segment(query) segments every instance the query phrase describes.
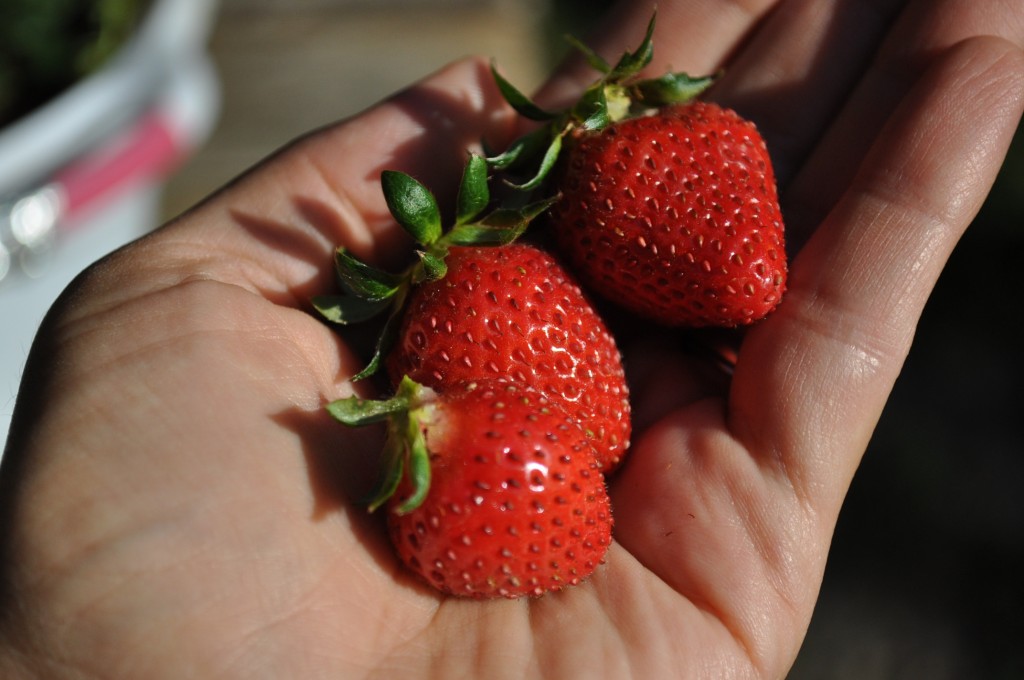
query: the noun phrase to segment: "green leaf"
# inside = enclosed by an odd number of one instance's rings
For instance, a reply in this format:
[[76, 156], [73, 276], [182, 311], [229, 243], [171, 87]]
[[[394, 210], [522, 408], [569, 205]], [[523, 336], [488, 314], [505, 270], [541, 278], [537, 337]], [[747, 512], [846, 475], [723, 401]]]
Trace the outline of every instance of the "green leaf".
[[508, 81], [497, 71], [496, 66], [492, 63], [491, 70], [496, 83], [501, 93], [508, 103], [521, 115], [531, 120], [538, 121], [547, 121], [557, 119], [559, 114], [546, 111], [540, 108]]
[[689, 102], [697, 97], [710, 87], [717, 77], [711, 76], [693, 77], [685, 73], [668, 73], [658, 78], [642, 80], [635, 83], [630, 87], [634, 99], [648, 106], [655, 107], [672, 104]]
[[372, 513], [394, 495], [407, 471], [413, 490], [412, 495], [396, 510], [406, 513], [421, 504], [430, 486], [431, 471], [423, 424], [430, 412], [424, 395], [434, 394], [406, 376], [402, 379], [393, 397], [379, 400], [365, 399], [355, 396], [333, 401], [325, 407], [332, 417], [347, 426], [356, 427], [381, 422], [388, 422], [388, 430], [381, 461], [381, 471], [377, 485], [366, 501]]
[[394, 345], [402, 321], [402, 304], [400, 300], [396, 300], [393, 304], [393, 309], [378, 337], [374, 352], [370, 360], [362, 370], [350, 378], [351, 381], [356, 382], [375, 375], [380, 369], [385, 358]]
[[406, 426], [407, 460], [407, 474], [412, 487], [412, 493], [403, 503], [396, 508], [397, 514], [405, 514], [414, 510], [420, 506], [428, 494], [431, 482], [431, 471], [430, 458], [422, 426], [415, 414], [411, 414]]
[[401, 277], [371, 266], [354, 257], [343, 248], [337, 248], [335, 255], [335, 268], [338, 280], [344, 291], [355, 296], [370, 300], [385, 300], [393, 296], [397, 291], [402, 281]]
[[521, 217], [528, 222], [533, 220], [547, 210], [559, 200], [562, 196], [558, 195], [533, 202], [520, 208], [518, 211]]
[[402, 172], [385, 170], [382, 174], [381, 179], [383, 191], [389, 210], [401, 226], [421, 244], [429, 245], [437, 241], [442, 232], [442, 219], [435, 197], [426, 187], [410, 176]]
[[580, 127], [586, 130], [600, 130], [612, 122], [609, 111], [605, 88], [600, 85], [587, 89], [574, 107], [574, 116], [581, 121]]
[[408, 476], [413, 492], [395, 511], [402, 515], [420, 506], [428, 492], [431, 480], [431, 464], [425, 436], [425, 421], [430, 417], [431, 409], [423, 396], [434, 393], [405, 375], [398, 385], [394, 399], [402, 399], [408, 407], [391, 419], [388, 435], [388, 456], [380, 490], [370, 507], [372, 511], [394, 494], [403, 476]]
[[366, 501], [370, 513], [374, 512], [390, 498], [395, 494], [403, 476], [406, 454], [406, 444], [401, 435], [401, 428], [397, 422], [392, 421], [385, 444], [382, 457], [380, 478], [377, 485]]
[[490, 194], [488, 184], [488, 162], [482, 157], [475, 154], [470, 154], [461, 180], [456, 203], [456, 224], [466, 223], [476, 218], [487, 206], [490, 201]]
[[606, 80], [616, 82], [637, 74], [650, 63], [653, 57], [653, 37], [656, 20], [656, 11], [649, 22], [644, 39], [639, 47], [634, 51], [624, 53], [613, 69], [608, 73]]
[[462, 225], [449, 232], [448, 237], [453, 245], [470, 246], [483, 246], [504, 245], [515, 241], [525, 230], [528, 223], [523, 221], [516, 211], [508, 209], [499, 209], [494, 213], [494, 218], [508, 224], [501, 226], [490, 226], [479, 223]]
[[[526, 153], [527, 147], [527, 137], [530, 135], [527, 135], [514, 141], [506, 151], [496, 155], [488, 156], [486, 160], [490, 166], [499, 169], [505, 169], [512, 166], [515, 163]], [[540, 131], [533, 131], [535, 133]]]
[[378, 400], [361, 398], [356, 396], [336, 400], [327, 404], [326, 408], [330, 415], [340, 422], [351, 427], [357, 427], [385, 421], [400, 413], [409, 410], [409, 401], [406, 396], [401, 394], [388, 399]]
[[366, 321], [392, 306], [390, 298], [378, 299], [361, 298], [353, 295], [321, 295], [312, 297], [311, 303], [318, 313], [330, 322], [344, 325]]
[[382, 363], [383, 357], [382, 353], [378, 350], [374, 354], [372, 358], [362, 370], [349, 379], [353, 382], [357, 382], [372, 376], [378, 372]]
[[565, 35], [566, 42], [582, 54], [589, 65], [594, 69], [603, 74], [609, 73], [612, 69], [611, 65], [587, 45], [572, 35]]
[[530, 163], [532, 158], [539, 158], [550, 143], [551, 138], [558, 133], [548, 126], [543, 126], [532, 131], [515, 140], [504, 153], [494, 156], [488, 157], [487, 161], [490, 166], [500, 170], [513, 169], [517, 166]]
[[[435, 252], [431, 251], [418, 253], [420, 260], [420, 265], [414, 273], [412, 284], [417, 285], [426, 282], [439, 280], [445, 276], [447, 272], [447, 265], [445, 261], [447, 251], [443, 249], [443, 252]], [[448, 236], [445, 236], [445, 243], [449, 242]], [[460, 227], [455, 227], [452, 229], [457, 229]]]
[[517, 189], [527, 191], [533, 190], [542, 184], [556, 164], [562, 148], [563, 135], [559, 134], [552, 139], [541, 161], [536, 173], [532, 178], [521, 184], [510, 183], [511, 186]]
[[500, 208], [476, 223], [459, 226], [448, 233], [444, 239], [454, 245], [477, 246], [486, 246], [505, 245], [518, 239], [526, 230], [531, 221], [550, 207], [558, 198], [554, 197], [529, 204], [518, 209]]

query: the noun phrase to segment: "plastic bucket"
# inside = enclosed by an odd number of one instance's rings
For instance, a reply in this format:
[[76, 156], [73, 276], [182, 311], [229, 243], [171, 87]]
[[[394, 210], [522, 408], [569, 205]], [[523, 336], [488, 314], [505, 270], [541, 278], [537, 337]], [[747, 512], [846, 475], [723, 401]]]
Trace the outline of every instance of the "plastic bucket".
[[158, 223], [160, 190], [169, 172], [203, 142], [213, 126], [219, 103], [219, 87], [205, 47], [215, 17], [216, 3], [206, 0], [155, 0], [134, 36], [101, 69], [30, 114], [0, 131], [0, 441], [5, 441], [28, 348], [47, 309], [75, 275], [97, 259], [153, 228]]

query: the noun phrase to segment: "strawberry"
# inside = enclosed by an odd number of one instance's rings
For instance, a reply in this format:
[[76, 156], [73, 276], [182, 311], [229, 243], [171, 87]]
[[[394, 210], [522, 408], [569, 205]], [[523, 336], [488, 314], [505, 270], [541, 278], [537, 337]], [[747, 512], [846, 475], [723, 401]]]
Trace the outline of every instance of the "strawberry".
[[534, 387], [550, 399], [563, 405], [592, 438], [602, 470], [609, 471], [618, 464], [628, 445], [631, 431], [628, 392], [618, 347], [602, 321], [574, 281], [550, 254], [532, 245], [517, 243], [495, 247], [451, 247], [444, 278], [422, 284], [410, 296], [393, 351], [385, 363], [394, 382], [406, 376], [440, 391], [449, 385], [480, 380], [506, 379]]
[[352, 426], [385, 418], [389, 420], [390, 467], [373, 505], [388, 504], [390, 536], [399, 558], [430, 585], [447, 594], [479, 598], [535, 596], [581, 582], [602, 562], [611, 540], [612, 520], [609, 501], [591, 442], [577, 423], [555, 402], [523, 384], [497, 381], [451, 386], [441, 394], [405, 378], [394, 398], [374, 403], [352, 398], [333, 402], [328, 408], [338, 420]]
[[367, 378], [385, 364], [394, 386], [407, 376], [439, 391], [456, 384], [481, 380], [508, 379], [531, 385], [552, 399], [559, 399], [593, 439], [603, 471], [609, 471], [619, 463], [629, 443], [631, 427], [628, 393], [622, 363], [615, 341], [576, 283], [550, 255], [536, 247], [515, 242], [532, 219], [549, 207], [551, 200], [538, 201], [516, 209], [499, 207], [488, 213], [487, 164], [482, 157], [470, 156], [460, 189], [454, 227], [445, 232], [440, 228], [441, 216], [433, 195], [413, 178], [396, 172], [386, 172], [382, 178], [385, 196], [396, 219], [420, 244], [419, 258], [403, 273], [393, 274], [376, 269], [354, 258], [343, 248], [338, 248], [335, 265], [343, 294], [314, 298], [314, 304], [326, 318], [339, 324], [361, 321], [390, 309], [374, 358], [355, 379]]
[[365, 368], [351, 379], [355, 381], [369, 377], [379, 370], [393, 343], [396, 330], [403, 317], [408, 295], [418, 286], [441, 280], [446, 276], [448, 253], [454, 247], [496, 247], [513, 242], [523, 233], [531, 221], [551, 205], [550, 198], [512, 208], [501, 206], [491, 209], [488, 166], [484, 158], [470, 153], [459, 188], [454, 225], [445, 232], [442, 227], [442, 216], [434, 195], [413, 177], [397, 171], [384, 171], [380, 180], [388, 207], [398, 223], [417, 242], [416, 260], [402, 272], [394, 273], [379, 269], [357, 258], [343, 246], [336, 249], [334, 265], [341, 293], [315, 296], [311, 304], [330, 323], [345, 325], [363, 322], [386, 312], [387, 317], [373, 356]]
[[639, 79], [639, 72], [652, 60], [653, 17], [641, 47], [626, 54], [613, 66], [581, 44], [575, 44], [602, 75], [569, 110], [552, 113], [539, 108], [494, 71], [499, 86], [508, 101], [523, 116], [547, 123], [514, 143], [505, 153], [489, 158], [490, 165], [513, 174], [525, 168], [532, 176], [517, 186], [527, 191], [544, 187], [559, 198], [549, 213], [548, 225], [574, 273], [586, 285], [640, 315], [668, 325], [733, 327], [753, 323], [773, 311], [784, 293], [787, 271], [782, 219], [772, 165], [766, 146], [754, 125], [731, 110], [695, 99], [714, 81], [711, 77], [693, 78], [681, 72], [651, 79]]
[[596, 131], [584, 131], [573, 137], [556, 186], [562, 197], [548, 215], [559, 245], [583, 281], [609, 299], [626, 303], [633, 311], [664, 324], [690, 326], [738, 326], [758, 320], [773, 310], [782, 296], [787, 273], [782, 222], [773, 172], [763, 140], [753, 125], [728, 109], [700, 101], [665, 107], [650, 115], [625, 119]]
[[392, 541], [400, 560], [443, 593], [475, 597], [536, 595], [584, 580], [602, 560], [611, 539], [611, 515], [603, 473], [619, 463], [630, 436], [629, 402], [620, 357], [612, 337], [578, 287], [548, 253], [515, 241], [532, 219], [551, 206], [551, 199], [490, 208], [488, 162], [471, 153], [459, 188], [454, 225], [445, 232], [436, 198], [413, 177], [389, 170], [381, 175], [385, 198], [394, 218], [418, 243], [417, 258], [399, 274], [376, 269], [340, 246], [334, 257], [340, 293], [313, 298], [314, 307], [329, 321], [342, 325], [364, 321], [387, 311], [373, 358], [353, 380], [369, 377], [386, 365], [396, 392], [384, 400], [343, 399], [328, 404], [328, 412], [350, 427], [385, 420], [388, 424], [381, 484], [369, 503], [371, 511], [387, 504]]

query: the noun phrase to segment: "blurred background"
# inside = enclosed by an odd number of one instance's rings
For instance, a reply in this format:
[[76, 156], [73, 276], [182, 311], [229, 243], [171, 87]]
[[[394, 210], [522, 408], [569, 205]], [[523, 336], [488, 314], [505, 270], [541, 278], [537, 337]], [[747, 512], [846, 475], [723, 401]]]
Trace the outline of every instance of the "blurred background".
[[[24, 127], [24, 118], [0, 124], [0, 225], [9, 257], [0, 259], [0, 435], [4, 437], [25, 352], [44, 310], [72, 276], [102, 254], [184, 210], [274, 150], [312, 128], [352, 114], [453, 59], [473, 52], [496, 57], [506, 75], [526, 91], [537, 84], [567, 48], [560, 37], [567, 30], [581, 36], [606, 0], [220, 0], [150, 0], [166, 14], [150, 27], [143, 15], [127, 22], [144, 34], [119, 66], [127, 99], [89, 120], [61, 121], [55, 112], [46, 132]], [[792, 679], [957, 678], [1024, 678], [1024, 497], [1024, 439], [1019, 412], [1024, 402], [1024, 334], [1011, 306], [1022, 269], [1018, 257], [1024, 248], [1024, 139], [1020, 134], [990, 199], [954, 254], [925, 311], [916, 342], [841, 514], [818, 608]], [[82, 0], [5, 0], [0, 16], [20, 4], [83, 5]], [[64, 150], [48, 159], [42, 145], [23, 142], [34, 133]], [[111, 18], [131, 11], [132, 0], [106, 0]], [[17, 90], [0, 62], [0, 112], [7, 92]], [[120, 81], [103, 83], [115, 92]]]

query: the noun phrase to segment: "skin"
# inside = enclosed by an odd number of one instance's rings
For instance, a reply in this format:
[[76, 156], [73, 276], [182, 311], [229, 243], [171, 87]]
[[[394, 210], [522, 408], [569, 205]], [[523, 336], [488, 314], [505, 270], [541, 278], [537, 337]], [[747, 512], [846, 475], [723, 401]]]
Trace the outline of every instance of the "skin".
[[[464, 151], [482, 136], [505, 141], [515, 125], [479, 59], [453, 64], [372, 110], [300, 139], [181, 218], [87, 270], [55, 306], [32, 353], [0, 476], [0, 676], [11, 678], [419, 678], [442, 677], [777, 678], [785, 675], [797, 654], [816, 600], [834, 526], [847, 488], [910, 346], [919, 314], [949, 254], [987, 194], [1024, 107], [1024, 11], [1012, 0], [829, 1], [661, 0], [654, 73], [671, 65], [697, 74], [729, 66], [711, 97], [758, 121], [777, 160], [793, 258], [788, 295], [777, 313], [745, 334], [731, 378], [684, 351], [674, 336], [623, 337], [638, 425], [630, 460], [611, 485], [617, 525], [607, 563], [585, 585], [536, 600], [473, 602], [442, 598], [401, 571], [386, 543], [380, 520], [353, 501], [368, 488], [380, 432], [344, 430], [324, 416], [323, 403], [351, 393], [360, 334], [338, 335], [307, 312], [308, 296], [331, 289], [331, 250], [340, 243], [379, 265], [394, 262], [408, 248], [388, 216], [377, 182], [384, 167], [411, 172], [443, 194], [457, 182]], [[590, 42], [611, 59], [636, 43], [651, 12], [647, 3], [623, 2]], [[592, 76], [572, 61], [541, 92], [545, 103], [564, 101]]]

